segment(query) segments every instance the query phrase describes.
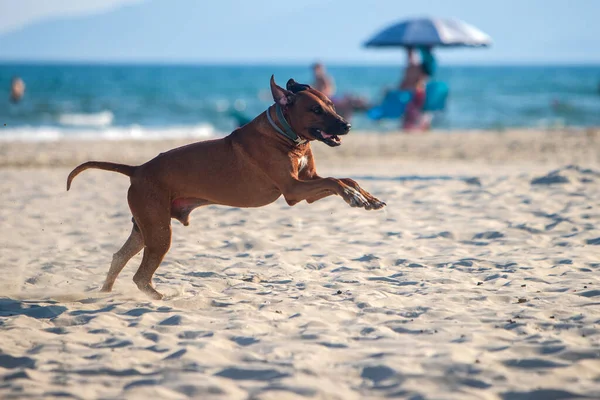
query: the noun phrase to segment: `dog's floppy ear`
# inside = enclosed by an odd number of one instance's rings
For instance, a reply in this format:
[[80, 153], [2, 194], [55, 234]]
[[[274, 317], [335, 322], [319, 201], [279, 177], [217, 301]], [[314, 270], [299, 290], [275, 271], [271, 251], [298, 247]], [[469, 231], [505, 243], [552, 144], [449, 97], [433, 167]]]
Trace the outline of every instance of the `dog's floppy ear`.
[[303, 84], [298, 83], [293, 80], [295, 79], [289, 79], [286, 85], [287, 90], [296, 93], [312, 88], [309, 85]]
[[293, 103], [294, 95], [293, 93], [278, 86], [275, 82], [274, 75], [271, 76], [270, 85], [271, 91], [274, 101], [281, 106], [285, 106], [289, 105]]

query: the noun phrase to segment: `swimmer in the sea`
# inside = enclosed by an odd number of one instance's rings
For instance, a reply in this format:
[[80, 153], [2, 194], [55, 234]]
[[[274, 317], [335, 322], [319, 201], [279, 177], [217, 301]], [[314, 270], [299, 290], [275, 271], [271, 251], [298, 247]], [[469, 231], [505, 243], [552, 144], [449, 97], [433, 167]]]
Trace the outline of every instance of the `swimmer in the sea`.
[[11, 84], [10, 99], [12, 102], [16, 103], [20, 101], [24, 95], [25, 91], [25, 84], [23, 80], [21, 78], [17, 77], [13, 77]]

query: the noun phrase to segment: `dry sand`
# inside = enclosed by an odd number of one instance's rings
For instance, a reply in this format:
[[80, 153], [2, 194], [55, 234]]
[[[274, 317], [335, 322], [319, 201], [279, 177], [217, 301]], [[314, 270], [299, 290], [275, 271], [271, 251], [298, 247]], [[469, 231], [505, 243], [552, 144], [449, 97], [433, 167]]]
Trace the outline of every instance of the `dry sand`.
[[194, 211], [189, 228], [174, 222], [174, 243], [154, 280], [167, 299], [151, 302], [130, 281], [141, 257], [137, 255], [121, 274], [111, 295], [98, 293], [112, 256], [126, 238], [132, 225], [125, 197], [128, 181], [124, 176], [91, 170], [77, 178], [70, 193], [65, 192], [65, 177], [76, 163], [90, 158], [138, 163], [184, 141], [0, 143], [0, 398], [284, 399], [291, 398], [354, 399], [389, 397], [416, 399], [535, 399], [600, 398], [600, 138], [593, 132], [518, 132], [412, 136], [355, 134], [338, 150], [315, 144], [320, 174], [353, 177], [389, 205], [380, 212], [352, 209], [337, 197], [289, 208], [282, 200], [261, 209], [240, 209], [212, 206]]

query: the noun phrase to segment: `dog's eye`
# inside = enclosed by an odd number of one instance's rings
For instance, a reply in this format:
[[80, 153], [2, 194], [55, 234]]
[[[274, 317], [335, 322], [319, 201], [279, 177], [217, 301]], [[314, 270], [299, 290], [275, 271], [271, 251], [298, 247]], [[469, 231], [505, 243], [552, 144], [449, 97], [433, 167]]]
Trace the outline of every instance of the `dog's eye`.
[[312, 111], [316, 114], [322, 114], [323, 112], [323, 111], [322, 107], [318, 106], [316, 106], [312, 108]]

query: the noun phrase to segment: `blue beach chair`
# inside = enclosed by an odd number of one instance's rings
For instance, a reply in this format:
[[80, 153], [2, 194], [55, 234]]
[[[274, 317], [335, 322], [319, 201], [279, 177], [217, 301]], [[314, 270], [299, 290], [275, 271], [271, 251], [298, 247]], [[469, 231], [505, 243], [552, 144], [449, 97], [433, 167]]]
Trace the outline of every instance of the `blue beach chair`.
[[[367, 111], [367, 116], [371, 119], [375, 120], [388, 119], [397, 119], [403, 116], [407, 104], [411, 101], [413, 95], [411, 91], [393, 90], [386, 94], [381, 104], [372, 108]], [[423, 112], [439, 112], [445, 110], [449, 90], [446, 83], [438, 81], [430, 81], [426, 87], [426, 97]]]

